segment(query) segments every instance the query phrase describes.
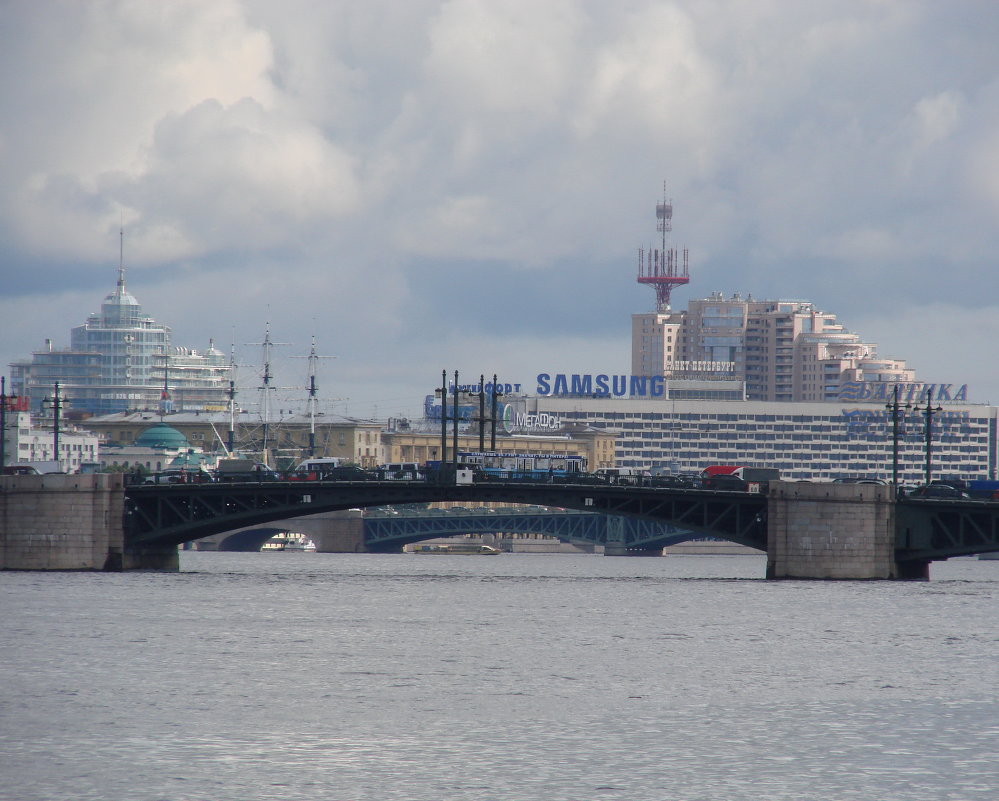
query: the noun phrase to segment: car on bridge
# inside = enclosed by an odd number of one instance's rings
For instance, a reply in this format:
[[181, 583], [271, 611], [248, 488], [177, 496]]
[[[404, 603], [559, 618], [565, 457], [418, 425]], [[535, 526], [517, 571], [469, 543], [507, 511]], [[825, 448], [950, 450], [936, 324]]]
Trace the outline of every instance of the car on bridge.
[[[327, 481], [371, 481], [379, 479], [379, 475], [374, 472], [366, 470], [358, 466], [350, 464], [327, 468], [321, 471], [318, 476], [318, 480]], [[302, 476], [298, 476], [299, 480], [302, 480]], [[294, 477], [291, 474], [289, 478]]]
[[701, 484], [701, 488], [707, 490], [728, 491], [749, 492], [749, 483], [738, 476], [721, 474], [703, 478]]
[[932, 482], [930, 484], [919, 486], [912, 490], [909, 494], [910, 497], [923, 498], [938, 498], [965, 499], [970, 497], [968, 494], [958, 487], [949, 484]]
[[627, 467], [601, 467], [594, 470], [594, 475], [598, 476], [603, 479], [605, 483], [616, 484], [624, 486], [641, 486], [650, 476], [649, 471], [641, 468]]
[[233, 459], [229, 460], [220, 460], [219, 465], [215, 472], [215, 479], [220, 482], [245, 482], [276, 481], [281, 479], [281, 475], [265, 464], [246, 459]]
[[13, 465], [4, 465], [0, 471], [0, 474], [5, 475], [41, 475], [41, 472], [33, 466], [24, 464], [15, 464]]
[[211, 483], [216, 481], [215, 477], [208, 470], [194, 469], [190, 470], [177, 468], [173, 468], [147, 475], [141, 482], [145, 484], [167, 484], [190, 483]]
[[678, 475], [652, 475], [643, 481], [643, 486], [663, 488], [692, 489], [700, 487], [700, 480], [692, 476]]
[[609, 483], [607, 479], [600, 475], [594, 473], [584, 472], [567, 472], [563, 473], [553, 473], [550, 477], [550, 483], [559, 484], [598, 484], [605, 485]]

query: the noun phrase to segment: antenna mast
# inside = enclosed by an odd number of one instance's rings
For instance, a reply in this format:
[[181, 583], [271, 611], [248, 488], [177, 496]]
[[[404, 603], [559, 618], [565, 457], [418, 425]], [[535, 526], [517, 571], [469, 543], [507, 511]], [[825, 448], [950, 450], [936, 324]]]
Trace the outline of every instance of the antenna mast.
[[664, 197], [662, 202], [656, 204], [657, 229], [661, 234], [661, 249], [650, 248], [647, 254], [643, 249], [639, 248], [638, 283], [652, 285], [656, 292], [656, 312], [670, 311], [670, 296], [673, 288], [689, 283], [689, 251], [684, 247], [682, 266], [679, 259], [678, 253], [671, 240], [673, 205], [666, 195], [666, 186], [664, 181]]

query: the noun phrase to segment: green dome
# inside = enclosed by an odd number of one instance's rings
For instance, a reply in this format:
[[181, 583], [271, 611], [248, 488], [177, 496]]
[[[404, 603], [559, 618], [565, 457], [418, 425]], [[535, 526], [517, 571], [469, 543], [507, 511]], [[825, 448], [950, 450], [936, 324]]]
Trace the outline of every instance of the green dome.
[[135, 441], [134, 445], [140, 447], [175, 450], [188, 448], [189, 444], [184, 435], [176, 429], [161, 422], [146, 429]]

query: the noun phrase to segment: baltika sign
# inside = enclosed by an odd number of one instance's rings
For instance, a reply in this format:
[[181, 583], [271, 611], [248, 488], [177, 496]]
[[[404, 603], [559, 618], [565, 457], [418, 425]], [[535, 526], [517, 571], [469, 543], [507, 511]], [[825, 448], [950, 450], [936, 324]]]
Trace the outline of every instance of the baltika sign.
[[968, 384], [962, 384], [955, 390], [955, 384], [863, 382], [845, 382], [841, 387], [838, 396], [839, 401], [875, 402], [880, 401], [891, 401], [895, 399], [894, 390], [898, 386], [898, 401], [903, 402], [925, 402], [928, 398], [933, 402], [968, 402]]

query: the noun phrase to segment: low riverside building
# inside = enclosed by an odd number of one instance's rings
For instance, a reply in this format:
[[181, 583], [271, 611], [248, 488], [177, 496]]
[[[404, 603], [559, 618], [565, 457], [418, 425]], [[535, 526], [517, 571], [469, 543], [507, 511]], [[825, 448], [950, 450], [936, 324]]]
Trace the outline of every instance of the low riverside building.
[[97, 463], [99, 442], [98, 437], [88, 431], [83, 431], [72, 425], [60, 423], [57, 453], [55, 432], [53, 421], [34, 418], [28, 410], [27, 398], [7, 396], [2, 400], [6, 405], [3, 430], [0, 434], [3, 438], [3, 464], [9, 465], [58, 462], [59, 472], [74, 473], [91, 468]]
[[[614, 466], [616, 435], [612, 432], [583, 425], [559, 426], [553, 433], [498, 433], [493, 447], [491, 432], [481, 438], [474, 426], [459, 427], [457, 446], [459, 452], [478, 452], [484, 441], [484, 450], [502, 453], [558, 454], [585, 457], [589, 470]], [[391, 420], [382, 434], [386, 454], [385, 463], [424, 462], [440, 460], [442, 436], [439, 424], [435, 431], [428, 420], [417, 426], [408, 421]], [[454, 440], [452, 431], [449, 426], [445, 440], [449, 460], [453, 456]]]
[[[893, 467], [894, 431], [892, 415], [885, 402], [820, 402], [810, 403], [553, 396], [526, 396], [508, 401], [526, 414], [546, 414], [561, 420], [564, 425], [577, 424], [615, 433], [617, 466], [665, 469], [674, 472], [696, 472], [711, 464], [736, 464], [778, 468], [786, 480], [829, 480], [839, 477], [874, 476], [891, 480]], [[968, 479], [996, 478], [998, 409], [992, 406], [933, 400], [930, 441], [933, 478]], [[899, 418], [899, 476], [902, 483], [917, 483], [925, 479], [926, 450], [926, 397], [916, 394]]]
[[381, 440], [382, 423], [320, 412], [313, 419], [306, 415], [277, 413], [278, 419], [265, 424], [258, 414], [242, 411], [231, 417], [228, 413], [205, 413], [189, 412], [164, 414], [149, 411], [104, 415], [88, 419], [85, 424], [87, 428], [101, 435], [108, 446], [129, 447], [148, 427], [162, 421], [179, 432], [191, 446], [206, 453], [225, 454], [231, 439], [236, 451], [254, 454], [268, 453], [266, 461], [273, 466], [284, 468], [308, 456], [313, 443], [316, 457], [340, 457], [366, 468], [374, 467], [383, 462], [383, 448]]
[[[307, 457], [313, 441], [316, 457], [339, 457], [368, 469], [384, 463], [433, 461], [439, 458], [441, 441], [440, 426], [432, 421], [412, 422], [399, 418], [384, 422], [320, 413], [313, 418], [302, 414], [282, 415], [279, 421], [264, 426], [258, 415], [242, 412], [231, 421], [227, 413], [179, 413], [163, 415], [151, 411], [106, 415], [88, 419], [85, 426], [101, 436], [108, 451], [131, 447], [144, 431], [158, 423], [164, 423], [181, 434], [188, 446], [207, 453], [224, 454], [228, 445], [230, 424], [236, 451], [260, 454], [266, 445], [271, 466], [286, 467]], [[585, 456], [590, 469], [614, 465], [615, 433], [576, 424], [565, 428], [559, 424], [555, 429], [549, 428], [511, 433], [501, 428], [495, 447], [500, 452], [563, 453]], [[463, 424], [459, 433], [458, 448], [463, 451], [479, 450], [478, 430]], [[453, 448], [453, 437], [449, 426], [447, 438], [448, 452]], [[487, 450], [491, 437], [485, 436]]]
[[156, 422], [146, 428], [129, 445], [103, 444], [100, 449], [99, 460], [103, 470], [112, 469], [127, 471], [157, 472], [170, 469], [200, 470], [214, 468], [217, 461], [216, 456], [206, 456], [201, 448], [192, 447], [184, 435], [176, 429], [162, 422]]

